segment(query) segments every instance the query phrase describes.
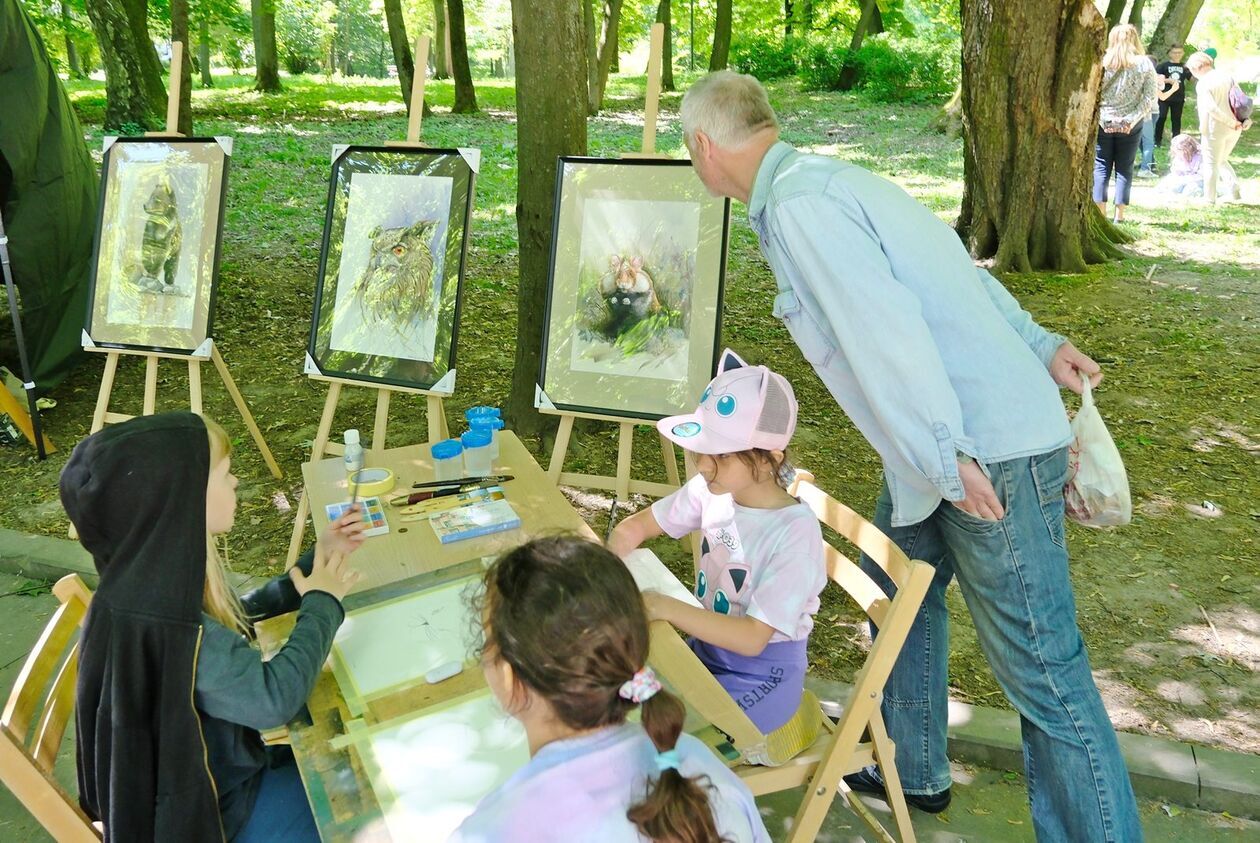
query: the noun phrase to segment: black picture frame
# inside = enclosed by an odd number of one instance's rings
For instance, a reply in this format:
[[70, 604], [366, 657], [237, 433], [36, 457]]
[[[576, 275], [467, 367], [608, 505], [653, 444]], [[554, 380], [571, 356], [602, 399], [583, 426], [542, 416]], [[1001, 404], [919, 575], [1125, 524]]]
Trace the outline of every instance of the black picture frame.
[[[730, 223], [730, 200], [710, 196], [687, 160], [647, 158], [612, 159], [562, 155], [557, 162], [551, 254], [538, 379], [537, 407], [550, 410], [653, 421], [693, 410], [703, 389], [715, 372], [721, 349], [721, 325]], [[703, 301], [695, 301], [690, 287], [685, 333], [688, 346], [687, 376], [671, 380], [614, 373], [575, 372], [564, 346], [574, 340], [556, 334], [574, 333], [566, 323], [583, 301], [590, 302], [591, 290], [583, 288], [582, 225], [573, 230], [577, 211], [567, 208], [578, 189], [567, 183], [580, 181], [580, 171], [601, 174], [594, 181], [610, 183], [592, 188], [597, 199], [663, 203], [684, 202], [696, 205], [696, 238], [692, 284], [708, 283]], [[662, 293], [660, 281], [654, 281], [653, 298]], [[573, 262], [574, 236], [578, 238], [576, 268]], [[655, 276], [649, 262], [640, 268]], [[624, 191], [617, 188], [618, 179], [624, 180]], [[668, 211], [667, 205], [656, 205], [663, 213]], [[662, 218], [658, 231], [668, 227]], [[577, 281], [562, 277], [577, 274]]]
[[[311, 362], [321, 375], [371, 384], [431, 390], [454, 368], [475, 188], [477, 151], [448, 148], [419, 148], [352, 145], [338, 151], [331, 170], [326, 214], [307, 350]], [[381, 285], [385, 276], [374, 274], [380, 266], [377, 239], [396, 231], [401, 242], [394, 247], [407, 249], [401, 259], [427, 256], [432, 262], [430, 285], [432, 315], [403, 314], [397, 306], [369, 298], [368, 284]], [[413, 190], [394, 193], [387, 202], [366, 205], [370, 187], [363, 187], [363, 206], [354, 202], [351, 193], [355, 174], [386, 177], [420, 177]], [[432, 327], [432, 360], [396, 355], [375, 349], [425, 348], [428, 328]], [[396, 334], [395, 342], [364, 324], [368, 318], [387, 321]], [[444, 211], [433, 216], [440, 208], [442, 179], [449, 179], [449, 199]], [[362, 238], [352, 237], [348, 252], [346, 240], [347, 228], [367, 231]], [[385, 268], [395, 270], [393, 278], [416, 269], [414, 264]], [[433, 244], [440, 238], [442, 245], [440, 260], [433, 260]], [[434, 229], [416, 233], [412, 227], [434, 222]], [[396, 301], [410, 303], [414, 299], [400, 293]], [[362, 268], [353, 255], [365, 254]], [[375, 226], [368, 224], [374, 218], [386, 221]], [[344, 270], [354, 278], [341, 278]]]
[[[213, 334], [232, 139], [208, 137], [121, 137], [107, 141], [102, 163], [102, 177], [84, 331], [91, 343], [100, 347], [193, 355]], [[166, 185], [175, 208], [163, 207], [155, 175]], [[149, 272], [150, 259], [175, 254], [164, 261], [158, 277]], [[160, 284], [186, 292], [166, 296], [152, 289]], [[197, 203], [187, 197], [199, 186], [205, 188]], [[196, 166], [206, 166], [204, 185], [196, 176]], [[171, 323], [176, 320], [189, 322], [185, 327]], [[185, 321], [184, 302], [191, 312]], [[170, 216], [179, 222], [168, 226]], [[146, 237], [151, 245], [146, 254]]]

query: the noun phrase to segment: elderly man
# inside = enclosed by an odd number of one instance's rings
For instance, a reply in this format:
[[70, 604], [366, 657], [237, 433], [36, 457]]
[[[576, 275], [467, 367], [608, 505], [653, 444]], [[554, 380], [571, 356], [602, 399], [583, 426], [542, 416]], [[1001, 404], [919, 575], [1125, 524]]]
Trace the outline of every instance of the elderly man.
[[1234, 87], [1234, 80], [1227, 72], [1214, 68], [1214, 58], [1206, 52], [1195, 52], [1186, 61], [1186, 67], [1196, 79], [1196, 97], [1199, 127], [1201, 136], [1202, 168], [1205, 201], [1209, 204], [1216, 203], [1219, 183], [1223, 177], [1230, 188], [1232, 200], [1240, 198], [1236, 177], [1228, 159], [1244, 129], [1250, 127], [1251, 121], [1239, 121], [1232, 110], [1229, 99], [1230, 90]]
[[[778, 139], [778, 123], [763, 88], [754, 78], [725, 71], [700, 79], [684, 97], [681, 120], [694, 168], [712, 193], [741, 200], [779, 285], [774, 308], [811, 366], [883, 460], [884, 480], [874, 520], [910, 557], [930, 562], [938, 572], [886, 688], [883, 708], [908, 802], [926, 811], [941, 811], [949, 804], [951, 779], [946, 753], [948, 622], [944, 590], [955, 576], [972, 615], [983, 651], [1021, 719], [1032, 814], [1040, 841], [1133, 841], [1142, 839], [1134, 796], [1111, 723], [1095, 685], [1077, 625], [1064, 536], [1064, 487], [1070, 429], [1056, 383], [1080, 392], [1082, 376], [1100, 381], [1099, 366], [1064, 339], [1041, 328], [991, 275], [976, 267], [954, 231], [895, 184], [845, 162], [802, 154]], [[883, 786], [874, 767], [847, 779], [855, 789], [882, 794]], [[869, 559], [863, 568], [888, 590], [893, 586]]]

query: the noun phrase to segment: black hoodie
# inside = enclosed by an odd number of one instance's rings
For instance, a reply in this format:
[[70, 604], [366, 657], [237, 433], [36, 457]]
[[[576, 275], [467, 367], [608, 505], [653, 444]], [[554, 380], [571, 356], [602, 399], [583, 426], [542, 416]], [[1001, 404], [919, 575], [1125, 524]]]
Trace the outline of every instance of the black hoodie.
[[203, 421], [189, 412], [142, 417], [101, 431], [78, 444], [60, 477], [61, 501], [100, 573], [100, 584], [92, 600], [80, 644], [76, 707], [78, 777], [81, 805], [90, 816], [103, 820], [106, 841], [224, 841], [218, 801], [193, 696], [196, 667], [202, 632], [202, 607], [207, 554], [206, 491], [210, 467], [209, 437]]

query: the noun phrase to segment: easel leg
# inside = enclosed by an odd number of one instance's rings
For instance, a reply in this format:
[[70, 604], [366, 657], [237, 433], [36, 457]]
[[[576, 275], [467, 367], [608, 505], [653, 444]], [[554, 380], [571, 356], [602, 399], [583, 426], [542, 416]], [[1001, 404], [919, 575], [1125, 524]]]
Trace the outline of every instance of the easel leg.
[[203, 414], [202, 386], [200, 366], [200, 360], [190, 359], [188, 363], [188, 371], [190, 406], [192, 412], [199, 415]]
[[[329, 390], [318, 427], [316, 437], [312, 445], [311, 462], [315, 462], [323, 458], [328, 441], [341, 389], [341, 383], [333, 382], [329, 384]], [[309, 513], [309, 501], [304, 488], [299, 499], [294, 526], [286, 558], [286, 567], [292, 567], [300, 553], [307, 517]]]
[[427, 399], [427, 412], [428, 438], [431, 443], [449, 438], [449, 433], [445, 416], [444, 401], [440, 396], [430, 395]]
[[154, 415], [156, 408], [156, 395], [159, 357], [147, 357], [145, 364], [145, 381], [143, 398], [142, 415]]
[[629, 486], [630, 480], [634, 425], [630, 423], [619, 423], [619, 442], [616, 481], [615, 500], [624, 501], [629, 501]]
[[90, 433], [95, 433], [103, 429], [113, 383], [116, 373], [120, 355], [117, 353], [111, 352], [106, 354], [106, 360], [96, 406], [94, 412]]
[[566, 415], [561, 417], [551, 458], [548, 468], [548, 479], [555, 485], [559, 485], [561, 475], [563, 471], [563, 466], [574, 423], [574, 417]]
[[377, 400], [373, 432], [371, 443], [371, 450], [376, 456], [381, 454], [385, 451], [386, 434], [392, 391], [387, 389], [378, 389]]
[[248, 405], [239, 390], [216, 345], [211, 344], [211, 358], [216, 368], [271, 472], [275, 478], [280, 479], [283, 475], [263, 436], [254, 419]]
[[681, 481], [678, 469], [676, 453], [672, 442], [658, 434], [660, 441], [667, 481], [674, 486], [681, 486]]

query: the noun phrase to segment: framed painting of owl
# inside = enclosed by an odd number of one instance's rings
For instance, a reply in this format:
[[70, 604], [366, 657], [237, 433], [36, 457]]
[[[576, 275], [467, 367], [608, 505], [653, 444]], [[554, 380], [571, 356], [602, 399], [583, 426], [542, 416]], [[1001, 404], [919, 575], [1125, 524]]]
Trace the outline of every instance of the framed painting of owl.
[[98, 346], [192, 354], [211, 336], [227, 173], [232, 147], [231, 138], [106, 138], [102, 169], [101, 195], [84, 340]]
[[308, 349], [307, 370], [350, 380], [452, 392], [462, 284], [478, 157], [478, 150], [349, 146], [339, 150], [333, 164], [319, 272]]
[[711, 197], [687, 161], [663, 159], [603, 159], [564, 157], [559, 160], [552, 245], [552, 259], [536, 405], [542, 409], [653, 419], [689, 411], [714, 373], [720, 346], [720, 320], [729, 224], [729, 200]]

